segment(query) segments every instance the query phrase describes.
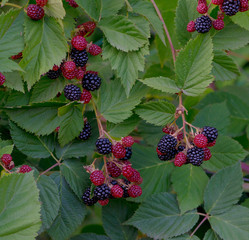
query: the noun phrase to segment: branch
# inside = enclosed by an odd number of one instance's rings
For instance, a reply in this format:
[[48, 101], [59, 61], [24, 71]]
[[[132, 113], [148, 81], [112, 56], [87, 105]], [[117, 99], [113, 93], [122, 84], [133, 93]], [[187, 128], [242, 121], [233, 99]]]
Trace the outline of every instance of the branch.
[[195, 233], [201, 226], [209, 217], [207, 214], [203, 219], [191, 234], [190, 237], [192, 237]]
[[243, 162], [241, 162], [241, 167], [244, 172], [249, 174], [249, 165]]
[[154, 0], [151, 0], [152, 3], [157, 13], [159, 18], [161, 21], [163, 25], [164, 30], [165, 32], [170, 45], [171, 50], [174, 63], [175, 63], [176, 59], [176, 52], [174, 47], [169, 33], [167, 27], [159, 9]]
[[60, 161], [59, 163], [58, 161], [57, 163], [53, 165], [39, 175], [43, 175], [49, 171], [57, 166], [61, 165]]

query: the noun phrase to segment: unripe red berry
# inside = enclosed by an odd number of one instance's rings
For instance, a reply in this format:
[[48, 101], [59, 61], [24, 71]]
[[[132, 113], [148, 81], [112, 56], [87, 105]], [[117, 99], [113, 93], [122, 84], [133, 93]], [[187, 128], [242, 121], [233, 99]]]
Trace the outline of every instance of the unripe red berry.
[[27, 15], [33, 20], [39, 20], [43, 18], [45, 13], [44, 14], [44, 10], [43, 8], [39, 6], [34, 4], [30, 4], [27, 9]]
[[4, 84], [5, 82], [5, 77], [0, 71], [0, 86]]
[[127, 178], [131, 177], [133, 174], [133, 168], [129, 165], [125, 165], [124, 167], [123, 165], [122, 171], [122, 175]]
[[98, 200], [98, 203], [103, 206], [107, 205], [109, 203], [109, 199], [104, 199], [106, 200]]
[[12, 156], [9, 154], [3, 154], [1, 158], [1, 160], [5, 166], [9, 166], [9, 165], [12, 160]]
[[78, 4], [73, 0], [66, 0], [66, 2], [68, 2], [71, 7], [76, 8], [78, 7]]
[[26, 173], [32, 171], [32, 168], [31, 167], [27, 165], [24, 165], [20, 167], [19, 172], [20, 173]]
[[127, 179], [131, 182], [139, 182], [139, 181], [141, 177], [139, 172], [135, 169], [131, 170], [133, 171], [133, 173], [131, 177], [127, 177]]
[[187, 26], [187, 30], [188, 32], [192, 32], [196, 31], [195, 26], [195, 22], [194, 21], [190, 21]]
[[127, 137], [122, 138], [122, 145], [125, 147], [130, 147], [134, 144], [134, 140], [133, 137], [129, 136], [125, 136]]
[[78, 68], [77, 70], [76, 68], [76, 77], [79, 81], [80, 80], [84, 77], [85, 73], [85, 72], [82, 68]]
[[212, 4], [217, 5], [221, 5], [222, 4], [224, 0], [212, 0]]
[[199, 5], [198, 3], [197, 10], [200, 14], [204, 14], [208, 12], [208, 6], [206, 4], [202, 3], [200, 4]]
[[90, 179], [92, 183], [96, 186], [102, 185], [104, 183], [105, 179], [105, 177], [102, 171], [100, 170], [96, 170], [92, 172], [90, 176]]
[[197, 134], [194, 139], [194, 144], [199, 148], [203, 148], [207, 146], [208, 141], [207, 137], [202, 134]]
[[72, 73], [74, 70], [76, 74], [75, 68], [76, 70], [76, 64], [72, 61], [68, 61], [64, 63], [63, 66], [64, 71], [68, 73]]
[[216, 144], [216, 140], [207, 144], [207, 147], [212, 147]]
[[213, 21], [213, 25], [214, 29], [218, 30], [222, 30], [224, 27], [224, 21], [220, 19], [216, 19], [218, 20]]
[[80, 35], [73, 37], [71, 41], [72, 46], [76, 49], [81, 51], [85, 49], [86, 48], [88, 43], [87, 43], [86, 39], [82, 36], [78, 36]]
[[11, 59], [15, 60], [18, 59], [22, 58], [22, 52], [21, 52], [16, 55], [11, 56]]
[[111, 189], [111, 193], [113, 197], [117, 198], [121, 198], [123, 195], [123, 189], [118, 185], [114, 185]]
[[102, 51], [101, 47], [97, 46], [99, 45], [93, 44], [89, 47], [88, 52], [93, 56], [99, 55]]
[[92, 97], [91, 92], [90, 92], [85, 89], [83, 89], [83, 93], [82, 91], [80, 101], [84, 102], [84, 104], [85, 104], [89, 103]]
[[36, 0], [36, 4], [41, 7], [43, 7], [47, 4], [48, 0]]
[[120, 159], [125, 157], [126, 153], [126, 149], [124, 148], [125, 147], [120, 144], [122, 143], [118, 143], [113, 146], [112, 147], [112, 152], [115, 157]]
[[107, 169], [109, 173], [112, 177], [118, 177], [120, 176], [122, 172], [120, 168], [113, 162], [107, 162]]
[[211, 159], [212, 155], [210, 151], [210, 148], [209, 150], [206, 146], [204, 149], [204, 161], [207, 161]]
[[187, 158], [186, 155], [182, 152], [180, 152], [175, 156], [174, 165], [180, 167], [186, 163], [187, 162]]
[[[96, 27], [96, 23], [91, 21], [90, 21], [83, 23], [83, 25], [85, 29], [86, 32], [93, 32], [94, 31]], [[88, 36], [90, 36], [89, 34]]]
[[132, 185], [128, 190], [128, 193], [130, 197], [135, 198], [141, 196], [142, 192], [142, 188], [140, 186], [136, 185]]

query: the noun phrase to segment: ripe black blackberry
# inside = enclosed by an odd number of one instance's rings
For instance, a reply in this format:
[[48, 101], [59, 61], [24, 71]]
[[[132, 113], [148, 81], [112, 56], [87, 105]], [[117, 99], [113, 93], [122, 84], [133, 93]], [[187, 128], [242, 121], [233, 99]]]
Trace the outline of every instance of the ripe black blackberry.
[[101, 84], [101, 78], [96, 74], [88, 73], [86, 74], [85, 74], [82, 80], [82, 87], [87, 90], [89, 91], [93, 91], [98, 90]]
[[123, 185], [121, 187], [123, 190], [123, 196], [121, 197], [125, 198], [128, 198], [129, 196], [128, 191], [128, 187]]
[[84, 140], [90, 139], [89, 138], [91, 135], [91, 124], [90, 126], [89, 122], [86, 121], [84, 124], [84, 128], [83, 129], [81, 133], [80, 131], [79, 139]]
[[171, 149], [171, 150], [166, 153], [167, 154], [161, 155], [158, 154], [158, 158], [163, 161], [165, 161], [170, 160], [174, 158], [177, 152], [177, 150], [175, 149]]
[[200, 33], [204, 33], [209, 32], [212, 26], [212, 21], [208, 16], [204, 16], [204, 15], [196, 19], [195, 24], [196, 31]]
[[90, 198], [91, 191], [90, 188], [87, 188], [82, 197], [82, 199], [85, 205], [86, 204], [87, 206], [91, 206], [95, 204], [98, 200], [96, 197]]
[[47, 72], [47, 77], [51, 79], [56, 79], [60, 76], [61, 72], [61, 69], [56, 70], [58, 71], [50, 70]]
[[199, 148], [195, 146], [195, 147], [188, 149], [187, 154], [187, 161], [193, 165], [198, 166], [200, 166], [202, 163], [204, 159], [204, 152], [203, 148]]
[[71, 84], [66, 86], [65, 86], [64, 90], [64, 94], [67, 99], [71, 101], [79, 100], [81, 95], [81, 91], [80, 88], [75, 85]]
[[74, 48], [71, 51], [71, 56], [70, 54], [71, 60], [72, 58], [77, 67], [84, 67], [86, 64], [88, 60], [88, 55], [86, 51], [86, 50], [81, 51]]
[[132, 149], [133, 148], [129, 147], [124, 148], [126, 149], [126, 154], [124, 158], [120, 159], [121, 160], [129, 160], [131, 158], [132, 154]]
[[239, 10], [240, 8], [240, 0], [224, 0], [224, 1], [221, 7], [222, 10], [226, 15], [231, 16], [235, 15]]
[[111, 183], [113, 185], [117, 185], [119, 183], [115, 180], [112, 180]]
[[177, 149], [177, 153], [182, 152], [185, 148], [185, 146], [179, 145]]
[[170, 152], [173, 148], [174, 150], [177, 144], [177, 139], [172, 136], [167, 134], [163, 136], [159, 142], [157, 148], [158, 146], [158, 150], [162, 153], [165, 153]]
[[110, 189], [106, 184], [102, 184], [102, 185], [96, 187], [94, 191], [94, 196], [99, 200], [104, 200], [110, 197], [111, 190]]
[[208, 143], [212, 142], [216, 140], [218, 136], [218, 132], [216, 128], [207, 126], [203, 127], [203, 129], [202, 134], [207, 137], [208, 141]]
[[110, 148], [112, 148], [112, 144], [109, 140], [108, 138], [100, 138], [96, 141], [95, 145], [96, 143], [97, 150], [99, 153], [105, 155], [111, 153], [112, 149]]

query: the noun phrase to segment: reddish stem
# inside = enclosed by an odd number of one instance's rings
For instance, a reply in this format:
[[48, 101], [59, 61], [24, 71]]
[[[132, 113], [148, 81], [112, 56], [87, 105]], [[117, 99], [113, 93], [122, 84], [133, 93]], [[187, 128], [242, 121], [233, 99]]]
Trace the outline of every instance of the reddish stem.
[[203, 219], [191, 234], [190, 237], [192, 237], [195, 233], [201, 226], [209, 217], [207, 214]]
[[1, 162], [0, 164], [5, 171], [9, 173], [12, 173], [6, 168], [5, 167]]
[[39, 175], [43, 175], [48, 172], [52, 169], [56, 167], [57, 166], [61, 165], [60, 162], [57, 162], [57, 163], [53, 165]]
[[244, 172], [249, 173], [249, 165], [245, 164], [247, 163], [241, 162], [241, 167]]

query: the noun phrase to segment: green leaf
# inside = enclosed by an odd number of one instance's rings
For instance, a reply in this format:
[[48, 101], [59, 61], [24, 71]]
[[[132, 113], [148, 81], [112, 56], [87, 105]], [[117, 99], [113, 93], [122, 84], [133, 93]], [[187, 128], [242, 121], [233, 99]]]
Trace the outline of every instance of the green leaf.
[[147, 78], [142, 80], [139, 80], [144, 84], [145, 84], [150, 87], [154, 89], [160, 90], [160, 91], [168, 93], [176, 93], [180, 92], [180, 90], [176, 85], [175, 81], [169, 78], [160, 76], [160, 77]]
[[220, 215], [211, 216], [209, 220], [214, 231], [217, 232], [222, 239], [231, 240], [237, 239], [242, 240], [248, 240], [249, 236], [249, 227], [248, 229], [249, 221], [249, 209], [241, 206], [234, 206], [228, 211]]
[[18, 124], [18, 126], [19, 126], [32, 133], [34, 133], [38, 135], [47, 135], [53, 132], [60, 124], [62, 120], [63, 119], [57, 116], [57, 107], [40, 107], [34, 108], [30, 108], [17, 110], [17, 109], [10, 110], [6, 110], [7, 115], [9, 116], [11, 120]]
[[231, 18], [234, 23], [245, 29], [249, 31], [249, 15], [248, 11], [246, 12], [239, 12], [234, 16]]
[[60, 168], [62, 174], [65, 178], [67, 182], [76, 195], [81, 199], [82, 196], [86, 188], [90, 185], [89, 174], [87, 173], [83, 167], [82, 162], [81, 162], [78, 160], [66, 160], [68, 161], [64, 161]]
[[55, 97], [58, 93], [58, 92], [62, 92], [64, 87], [66, 83], [64, 78], [61, 77], [53, 80], [47, 77], [43, 77], [34, 87], [32, 92], [31, 101], [32, 103], [37, 102], [44, 102], [50, 100]]
[[23, 71], [23, 69], [15, 62], [6, 58], [1, 58], [0, 56], [0, 71], [3, 72], [9, 72], [18, 70], [19, 71]]
[[135, 128], [138, 124], [141, 119], [136, 115], [135, 114], [125, 120], [121, 123], [117, 124], [112, 124], [114, 123], [107, 122], [107, 129], [110, 135], [114, 137], [119, 138], [126, 136], [128, 136]]
[[108, 42], [114, 47], [125, 52], [137, 50], [142, 47], [147, 43], [147, 38], [137, 29], [132, 21], [128, 19], [124, 16], [118, 15], [120, 16], [112, 16], [101, 20], [98, 25], [102, 31], [103, 31]]
[[58, 213], [60, 205], [60, 203], [59, 194], [57, 186], [53, 180], [49, 177], [44, 175], [42, 175], [38, 177], [37, 186], [39, 190], [41, 206], [42, 229], [42, 231], [49, 228], [56, 217]]
[[102, 0], [102, 4], [101, 15], [102, 18], [112, 16], [116, 14], [117, 14], [118, 11], [124, 6], [124, 2], [126, 1], [122, 0]]
[[175, 107], [172, 103], [164, 101], [153, 101], [143, 104], [139, 105], [136, 109], [135, 112], [143, 119], [147, 121], [145, 122], [151, 123], [158, 126], [163, 126], [173, 121], [175, 112]]
[[22, 174], [13, 173], [10, 175], [0, 178], [0, 238], [6, 240], [11, 240], [15, 239], [24, 240], [33, 240], [37, 235], [37, 233], [41, 225], [40, 215], [40, 211], [39, 194], [32, 172], [28, 173]]
[[191, 38], [192, 34], [187, 31], [187, 24], [195, 19], [199, 16], [198, 12], [196, 11], [197, 5], [197, 1], [187, 0], [179, 0], [178, 2], [178, 6], [176, 10], [176, 17], [175, 21], [176, 27], [176, 33], [177, 37], [180, 42], [182, 46], [186, 45], [190, 38]]
[[60, 145], [63, 146], [68, 143], [75, 138], [78, 137], [84, 126], [84, 122], [81, 110], [76, 106], [74, 105], [73, 104], [69, 112], [67, 112], [64, 116], [64, 118], [60, 125], [60, 128], [58, 138]]
[[3, 148], [0, 144], [0, 157], [4, 154], [11, 154], [13, 150], [14, 146], [12, 143], [11, 145], [3, 146]]
[[146, 45], [142, 48], [137, 51], [133, 51], [127, 52], [119, 51], [115, 48], [110, 45], [107, 41], [104, 41], [103, 50], [103, 59], [109, 59], [110, 62], [113, 69], [117, 72], [117, 76], [121, 79], [121, 82], [125, 89], [127, 96], [128, 96], [135, 82], [138, 77], [138, 72], [144, 70], [145, 60], [144, 55], [146, 55], [149, 53], [148, 49], [148, 45]]
[[24, 76], [24, 80], [28, 85], [29, 90], [33, 84], [39, 80], [41, 75], [45, 73], [52, 68], [54, 64], [60, 65], [61, 61], [65, 56], [67, 51], [67, 44], [66, 39], [64, 36], [62, 27], [57, 23], [55, 19], [46, 17], [38, 21], [34, 21], [26, 16], [24, 26], [25, 24], [25, 40], [26, 46], [23, 52], [23, 58], [20, 63], [20, 65], [25, 71]]
[[135, 240], [137, 236], [137, 231], [134, 227], [123, 225], [124, 222], [132, 216], [137, 207], [136, 204], [130, 203], [124, 200], [112, 200], [107, 206], [103, 207], [102, 214], [103, 226], [107, 234], [111, 239], [120, 240]]
[[206, 233], [204, 237], [204, 240], [221, 240], [221, 238], [211, 229], [209, 229]]
[[189, 210], [196, 208], [201, 204], [202, 204], [203, 200], [204, 191], [209, 179], [205, 173], [201, 168], [188, 164], [174, 170], [172, 176], [172, 178], [173, 186], [177, 194], [177, 197], [182, 214], [183, 213]]
[[240, 204], [243, 206], [249, 208], [249, 198], [248, 198], [242, 203]]
[[152, 4], [149, 2], [144, 1], [140, 0], [129, 0], [129, 2], [134, 12], [140, 14], [146, 18], [150, 23], [160, 38], [163, 43], [165, 44], [164, 30], [163, 29], [162, 23], [158, 17], [158, 16]]
[[212, 69], [212, 61], [213, 57], [212, 48], [213, 48], [211, 39], [209, 35], [201, 35], [197, 36], [194, 40], [190, 40], [184, 49], [178, 54], [176, 62], [176, 83], [178, 87], [182, 89], [184, 93], [188, 95], [195, 96], [199, 95], [204, 92], [207, 86], [212, 82], [213, 78], [210, 74]]
[[208, 161], [206, 161], [202, 164], [203, 168], [207, 169], [210, 171], [216, 171], [221, 169], [227, 166], [233, 165], [239, 161], [244, 159], [247, 155], [248, 154], [238, 142], [229, 137], [225, 136], [219, 136], [216, 141], [216, 142], [215, 146], [210, 148], [212, 154], [212, 158]]
[[10, 122], [10, 132], [14, 143], [18, 150], [22, 152], [28, 156], [35, 158], [46, 158], [50, 156], [50, 152], [52, 152], [54, 147], [53, 144], [53, 140], [50, 135], [50, 137], [44, 137], [38, 138], [37, 136], [30, 134], [26, 132], [22, 129], [20, 128], [12, 122]]
[[127, 223], [136, 227], [141, 231], [146, 234], [150, 237], [157, 239], [174, 237], [182, 234], [190, 230], [195, 224], [198, 220], [199, 216], [193, 211], [187, 213], [182, 216], [179, 209], [177, 203], [176, 196], [168, 193], [158, 193], [146, 199], [140, 206], [131, 219], [128, 220]]
[[56, 239], [65, 240], [69, 238], [81, 224], [86, 214], [86, 208], [83, 204], [72, 191], [68, 185], [66, 181], [58, 172], [50, 176], [56, 183], [58, 187], [61, 204], [58, 215], [54, 221], [48, 232], [52, 239]]
[[[249, 43], [249, 31], [247, 31], [239, 26], [230, 22], [228, 25], [227, 23], [225, 27], [223, 30], [216, 32], [215, 36], [213, 38], [214, 49], [217, 50], [224, 50], [222, 49], [229, 50], [233, 50], [238, 49], [244, 46]], [[233, 40], [236, 39], [236, 42]], [[239, 39], [238, 37], [239, 35]]]
[[4, 85], [11, 89], [13, 89], [24, 93], [23, 81], [21, 76], [20, 76], [19, 72], [15, 71], [14, 72], [6, 73], [4, 74], [6, 78], [5, 84]]
[[237, 78], [240, 74], [238, 67], [235, 63], [232, 58], [222, 51], [216, 51], [214, 52], [213, 67], [212, 73], [215, 77], [215, 80], [220, 81], [233, 80]]
[[143, 194], [139, 197], [133, 200], [141, 203], [145, 199], [153, 194], [168, 191], [170, 187], [170, 180], [171, 174], [174, 168], [172, 163], [168, 161], [160, 161], [157, 156], [156, 149], [151, 147], [135, 144], [133, 147], [133, 153], [131, 161], [133, 167], [139, 171], [143, 179], [141, 186], [143, 190]]
[[178, 237], [172, 238], [169, 239], [172, 240], [170, 239], [175, 240], [201, 240], [196, 236], [195, 235], [191, 236], [186, 234]]
[[239, 162], [238, 164], [222, 169], [212, 177], [208, 184], [204, 194], [204, 207], [207, 213], [215, 215], [228, 211], [234, 204], [236, 204], [241, 196], [243, 190], [242, 187], [242, 173], [241, 168]]
[[62, 19], [64, 18], [66, 14], [65, 10], [63, 6], [62, 0], [48, 0], [47, 4], [44, 7], [44, 8], [46, 15], [56, 18]]
[[124, 90], [119, 81], [116, 80], [109, 83], [103, 82], [101, 88], [100, 92], [100, 96], [98, 100], [98, 108], [100, 112], [105, 118], [107, 120], [114, 123], [119, 123], [126, 119], [132, 115], [132, 110], [140, 103], [141, 99], [147, 93], [147, 88], [140, 83], [137, 83], [133, 88], [128, 98], [127, 98]]
[[88, 15], [92, 18], [97, 21], [99, 21], [102, 5], [102, 4], [101, 0], [93, 0], [89, 1], [83, 0], [75, 0], [79, 6], [83, 8]]
[[76, 236], [72, 238], [69, 239], [72, 240], [91, 240], [89, 239], [94, 240], [110, 240], [110, 238], [104, 235], [98, 235], [94, 233], [83, 233], [85, 234], [81, 234]]

